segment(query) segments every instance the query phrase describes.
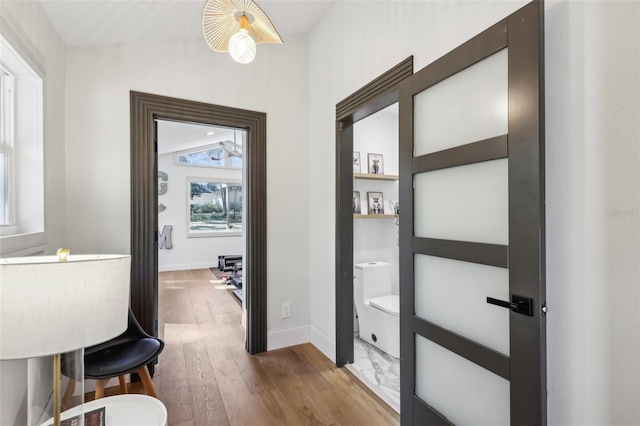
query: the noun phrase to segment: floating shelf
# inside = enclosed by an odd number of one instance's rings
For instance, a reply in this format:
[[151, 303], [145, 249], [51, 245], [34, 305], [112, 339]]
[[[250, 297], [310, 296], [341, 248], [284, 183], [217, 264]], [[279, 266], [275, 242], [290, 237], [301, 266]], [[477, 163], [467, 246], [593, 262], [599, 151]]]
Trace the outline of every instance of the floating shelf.
[[360, 214], [354, 214], [354, 219], [378, 219], [391, 218], [395, 218], [395, 215], [391, 214], [370, 214], [366, 215]]
[[358, 179], [384, 180], [397, 181], [399, 176], [395, 175], [373, 174], [359, 173], [354, 173], [353, 176]]

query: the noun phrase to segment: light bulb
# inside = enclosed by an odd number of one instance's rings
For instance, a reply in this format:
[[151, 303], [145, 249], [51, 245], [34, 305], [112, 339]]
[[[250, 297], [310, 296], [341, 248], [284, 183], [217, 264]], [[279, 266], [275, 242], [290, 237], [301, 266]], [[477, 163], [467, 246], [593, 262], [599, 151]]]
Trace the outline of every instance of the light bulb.
[[242, 64], [248, 64], [254, 60], [256, 53], [256, 44], [246, 29], [242, 28], [230, 38], [228, 47], [231, 57], [236, 61]]

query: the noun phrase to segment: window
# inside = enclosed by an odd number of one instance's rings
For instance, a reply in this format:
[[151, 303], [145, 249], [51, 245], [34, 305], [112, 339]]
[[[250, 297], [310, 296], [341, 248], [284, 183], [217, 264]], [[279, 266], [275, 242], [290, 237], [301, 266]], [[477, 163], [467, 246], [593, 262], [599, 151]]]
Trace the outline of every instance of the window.
[[200, 166], [209, 167], [234, 168], [242, 168], [243, 164], [242, 157], [242, 148], [240, 145], [230, 141], [224, 141], [211, 145], [209, 145], [190, 150], [176, 152], [176, 165]]
[[25, 254], [41, 249], [46, 242], [44, 223], [44, 177], [43, 154], [43, 82], [44, 70], [14, 34], [4, 31], [0, 36], [0, 227], [0, 255], [19, 252]]
[[205, 178], [188, 178], [188, 190], [189, 198], [188, 202], [189, 216], [188, 233], [189, 237], [224, 235], [237, 235], [242, 232], [243, 224], [243, 196], [241, 183], [235, 182], [220, 182]]
[[12, 218], [13, 195], [11, 190], [13, 179], [13, 169], [12, 165], [14, 156], [13, 151], [13, 113], [14, 109], [13, 98], [13, 76], [0, 64], [0, 171], [0, 226], [11, 226]]

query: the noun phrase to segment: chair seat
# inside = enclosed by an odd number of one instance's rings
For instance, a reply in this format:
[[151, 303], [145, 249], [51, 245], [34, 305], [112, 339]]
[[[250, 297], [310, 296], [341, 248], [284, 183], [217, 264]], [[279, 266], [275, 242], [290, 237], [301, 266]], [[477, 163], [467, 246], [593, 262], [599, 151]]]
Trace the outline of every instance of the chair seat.
[[155, 358], [162, 349], [162, 344], [159, 340], [152, 338], [143, 338], [130, 341], [106, 348], [98, 352], [85, 354], [85, 377], [91, 379], [96, 379], [109, 378], [134, 372], [150, 362]]

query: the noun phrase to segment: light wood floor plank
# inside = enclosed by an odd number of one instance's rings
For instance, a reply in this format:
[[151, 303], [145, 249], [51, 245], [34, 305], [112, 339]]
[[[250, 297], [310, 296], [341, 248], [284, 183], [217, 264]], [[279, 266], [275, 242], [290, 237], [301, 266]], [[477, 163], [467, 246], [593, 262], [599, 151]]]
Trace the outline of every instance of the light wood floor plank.
[[344, 369], [339, 369], [311, 344], [306, 344], [250, 356], [245, 349], [245, 333], [241, 323], [242, 309], [229, 292], [208, 269], [159, 273], [159, 333], [165, 341], [165, 348], [159, 359], [154, 379], [160, 398], [167, 407], [170, 426], [229, 425], [263, 426], [278, 425], [399, 425], [399, 416]]

